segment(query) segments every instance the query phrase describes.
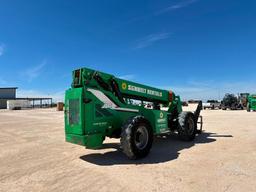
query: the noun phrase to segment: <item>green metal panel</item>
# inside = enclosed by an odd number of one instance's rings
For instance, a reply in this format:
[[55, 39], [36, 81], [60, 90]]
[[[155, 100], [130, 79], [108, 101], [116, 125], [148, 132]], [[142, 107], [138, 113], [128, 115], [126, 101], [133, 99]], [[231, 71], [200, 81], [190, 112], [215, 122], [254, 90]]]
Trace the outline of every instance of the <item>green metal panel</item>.
[[88, 148], [93, 149], [100, 148], [104, 139], [104, 135], [102, 134], [85, 135], [66, 134], [66, 141], [71, 143], [80, 145], [85, 146]]
[[86, 99], [88, 99], [92, 101], [86, 104], [85, 105], [85, 116], [84, 118], [86, 119], [85, 124], [85, 134], [89, 134], [87, 135], [101, 133], [105, 135], [106, 134], [111, 135], [114, 130], [121, 127], [121, 122], [119, 116], [119, 115], [116, 111], [106, 108], [103, 107], [104, 104], [95, 96], [89, 91], [85, 90]]
[[[117, 111], [112, 109], [104, 108], [102, 102], [98, 98], [85, 88], [73, 88], [66, 91], [65, 102], [65, 123], [66, 137], [66, 141], [76, 144], [82, 145], [88, 148], [96, 148], [101, 147], [102, 143], [106, 136], [111, 136], [115, 131], [120, 129], [124, 121], [130, 117], [136, 115], [136, 113], [129, 112], [125, 111]], [[87, 103], [83, 101], [85, 98], [91, 101]]]
[[156, 132], [154, 133], [158, 134], [162, 134], [167, 132], [171, 132], [170, 131], [168, 127], [168, 123], [167, 112], [163, 111], [159, 111], [155, 110], [152, 112], [154, 112], [156, 121], [155, 125], [156, 129]]
[[169, 128], [168, 127], [168, 120], [167, 116], [168, 112], [164, 111], [157, 110], [145, 109], [141, 109], [141, 111], [142, 115], [146, 117], [150, 123], [153, 129], [153, 132], [156, 134], [161, 134], [165, 133], [170, 132]]
[[84, 118], [80, 117], [84, 115], [84, 111], [82, 105], [82, 99], [83, 89], [81, 88], [77, 88], [75, 89], [70, 89], [66, 91], [65, 100], [65, 130], [67, 134], [72, 133], [70, 134], [75, 134], [82, 135], [84, 132], [83, 128]]
[[71, 143], [80, 145], [85, 146], [86, 146], [87, 142], [87, 140], [88, 136], [84, 135], [83, 135], [67, 134], [66, 132], [66, 141]]

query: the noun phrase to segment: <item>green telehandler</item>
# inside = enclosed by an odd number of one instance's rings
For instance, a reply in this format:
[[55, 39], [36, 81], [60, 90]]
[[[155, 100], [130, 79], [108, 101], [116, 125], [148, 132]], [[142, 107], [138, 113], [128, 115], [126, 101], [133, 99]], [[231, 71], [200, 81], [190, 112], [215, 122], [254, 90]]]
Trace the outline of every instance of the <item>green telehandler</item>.
[[251, 110], [256, 111], [256, 94], [252, 94], [248, 96], [247, 99], [247, 111], [250, 112]]
[[[81, 145], [91, 149], [96, 149], [101, 147], [106, 137], [115, 138], [121, 138], [121, 150], [131, 159], [135, 159], [142, 158], [148, 155], [152, 146], [154, 135], [164, 135], [173, 133], [177, 133], [182, 140], [191, 141], [202, 131], [202, 118], [199, 113], [202, 109], [202, 102], [199, 102], [197, 109], [193, 112], [183, 112], [180, 97], [176, 95], [171, 91], [163, 90], [121, 79], [109, 74], [86, 68], [82, 68], [73, 71], [73, 80], [71, 88], [66, 91], [65, 96], [65, 131], [66, 141], [75, 144]], [[164, 108], [167, 110], [160, 110]]]

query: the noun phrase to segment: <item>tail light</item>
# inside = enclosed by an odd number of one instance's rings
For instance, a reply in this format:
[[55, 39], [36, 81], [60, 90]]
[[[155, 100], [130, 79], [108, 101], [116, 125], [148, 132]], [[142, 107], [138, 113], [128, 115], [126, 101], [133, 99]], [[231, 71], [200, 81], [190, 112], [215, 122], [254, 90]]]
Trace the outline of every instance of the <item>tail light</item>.
[[169, 91], [169, 102], [172, 102], [173, 100], [173, 92], [171, 91]]

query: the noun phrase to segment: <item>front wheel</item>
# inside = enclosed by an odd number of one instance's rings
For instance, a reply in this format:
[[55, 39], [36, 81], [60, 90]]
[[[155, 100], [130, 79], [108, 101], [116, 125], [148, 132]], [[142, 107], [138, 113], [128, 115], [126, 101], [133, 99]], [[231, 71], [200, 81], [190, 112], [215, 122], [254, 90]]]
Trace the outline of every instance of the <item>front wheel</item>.
[[197, 123], [196, 125], [194, 114], [190, 112], [183, 112], [179, 115], [178, 120], [178, 134], [180, 138], [181, 139], [185, 141], [190, 141], [194, 140], [196, 133], [197, 127]]
[[127, 122], [123, 125], [122, 129], [121, 138], [121, 146], [123, 151], [129, 159], [137, 159], [142, 158], [148, 155], [152, 146], [153, 140], [153, 132], [150, 123], [142, 116], [137, 116], [127, 120]]

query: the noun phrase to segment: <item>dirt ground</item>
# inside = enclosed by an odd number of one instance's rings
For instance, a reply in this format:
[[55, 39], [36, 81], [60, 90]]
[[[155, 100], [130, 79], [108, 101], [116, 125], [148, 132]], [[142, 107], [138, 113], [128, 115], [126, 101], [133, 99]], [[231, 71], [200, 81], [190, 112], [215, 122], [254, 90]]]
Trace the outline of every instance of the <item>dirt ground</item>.
[[34, 191], [84, 191], [89, 192], [120, 191], [124, 192], [143, 191], [197, 191], [235, 191], [239, 192], [244, 191], [251, 192], [256, 190], [256, 112], [236, 111], [206, 110], [202, 112], [204, 119], [203, 134], [199, 135], [194, 142], [183, 142], [178, 140], [176, 136], [169, 136], [165, 138], [156, 138], [150, 154], [147, 158], [136, 161], [128, 160], [118, 149], [119, 139], [107, 139], [102, 150], [89, 150], [77, 145], [66, 143], [64, 137], [63, 112], [58, 112], [53, 109], [42, 109], [40, 110], [30, 110], [14, 111], [0, 110], [0, 191]]

